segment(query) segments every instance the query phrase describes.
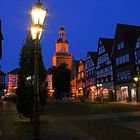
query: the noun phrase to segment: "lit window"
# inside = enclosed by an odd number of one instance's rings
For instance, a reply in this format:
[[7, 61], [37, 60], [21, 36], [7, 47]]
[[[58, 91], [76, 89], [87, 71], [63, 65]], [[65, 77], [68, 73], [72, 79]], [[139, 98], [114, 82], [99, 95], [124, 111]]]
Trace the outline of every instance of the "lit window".
[[124, 42], [120, 42], [120, 44], [119, 42], [117, 46], [118, 50], [119, 50], [123, 48], [124, 48]]
[[125, 64], [123, 63], [129, 62], [129, 54], [126, 54], [122, 56], [116, 58], [116, 65]]

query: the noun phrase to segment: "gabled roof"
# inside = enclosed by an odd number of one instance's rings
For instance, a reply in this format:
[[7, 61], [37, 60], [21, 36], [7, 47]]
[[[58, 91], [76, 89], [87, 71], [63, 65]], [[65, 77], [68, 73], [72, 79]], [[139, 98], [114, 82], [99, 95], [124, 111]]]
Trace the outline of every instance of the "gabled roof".
[[10, 74], [18, 74], [19, 72], [19, 68], [15, 68], [15, 69], [7, 73]]
[[88, 51], [87, 54], [88, 55], [90, 56], [94, 63], [95, 65], [97, 61], [97, 52], [94, 52]]
[[119, 41], [123, 41], [121, 40], [122, 38], [123, 36], [123, 39], [126, 39], [124, 40], [128, 42], [126, 43], [134, 43], [138, 38], [140, 34], [140, 26], [129, 25], [127, 24], [122, 24], [118, 23], [116, 27], [114, 39], [114, 43], [112, 52], [112, 56], [113, 56], [115, 44], [119, 42]]
[[109, 55], [110, 56], [111, 56], [113, 45], [114, 39], [110, 38], [99, 38], [98, 46], [101, 40], [101, 42], [102, 42], [104, 46], [106, 51]]
[[122, 34], [125, 38], [127, 41], [133, 41], [137, 39], [139, 34], [140, 34], [140, 26], [137, 26], [125, 24], [120, 24], [118, 23], [116, 28], [115, 35], [115, 39], [117, 39], [117, 35], [118, 37], [121, 32]]

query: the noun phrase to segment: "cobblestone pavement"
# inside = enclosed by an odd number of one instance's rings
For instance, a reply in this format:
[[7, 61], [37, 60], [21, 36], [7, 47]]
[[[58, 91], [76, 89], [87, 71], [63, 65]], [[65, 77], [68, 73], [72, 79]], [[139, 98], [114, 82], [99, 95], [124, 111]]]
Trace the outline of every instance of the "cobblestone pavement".
[[[19, 117], [13, 104], [14, 103], [6, 102], [2, 102], [4, 103], [0, 103], [0, 140], [29, 140], [33, 139], [33, 125], [28, 121], [30, 120], [20, 119]], [[41, 140], [94, 140], [94, 138], [77, 128], [61, 120], [46, 115], [41, 117], [41, 127], [40, 125], [41, 133]]]
[[[41, 116], [41, 140], [116, 140], [131, 139], [136, 140], [140, 139], [140, 111], [137, 111], [133, 112], [110, 113], [98, 114], [84, 115], [62, 116], [53, 116], [49, 114], [45, 113], [45, 114]], [[10, 102], [2, 102], [4, 103], [0, 103], [0, 140], [29, 140], [33, 139], [33, 126], [28, 120], [22, 119], [19, 117], [16, 111], [14, 104]]]

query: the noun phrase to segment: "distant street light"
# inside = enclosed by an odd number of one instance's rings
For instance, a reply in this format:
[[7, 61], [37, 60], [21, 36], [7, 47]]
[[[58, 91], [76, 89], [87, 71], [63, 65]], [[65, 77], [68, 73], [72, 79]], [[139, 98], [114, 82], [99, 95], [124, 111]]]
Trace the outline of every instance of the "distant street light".
[[136, 99], [138, 102], [138, 94], [139, 90], [138, 89], [138, 85], [139, 77], [134, 77], [134, 81], [136, 82]]
[[137, 82], [139, 80], [138, 77], [134, 77], [134, 81]]
[[38, 61], [40, 51], [39, 47], [39, 43], [42, 33], [44, 26], [44, 22], [47, 14], [47, 10], [44, 9], [41, 2], [40, 1], [40, 0], [36, 3], [35, 7], [32, 8], [31, 12], [32, 24], [30, 29], [33, 41], [34, 39], [35, 41], [35, 47], [34, 49], [35, 59], [34, 76], [35, 74], [34, 83], [34, 90], [35, 94], [34, 99], [34, 119], [35, 123], [34, 130], [34, 140], [39, 140], [40, 138], [40, 122], [39, 105], [39, 64], [38, 66], [39, 61], [39, 59]]
[[33, 77], [29, 76], [25, 78], [27, 79], [26, 80], [28, 81], [32, 79], [32, 78]]
[[102, 84], [97, 84], [97, 99], [99, 99], [99, 95], [98, 95], [100, 87], [102, 87]]

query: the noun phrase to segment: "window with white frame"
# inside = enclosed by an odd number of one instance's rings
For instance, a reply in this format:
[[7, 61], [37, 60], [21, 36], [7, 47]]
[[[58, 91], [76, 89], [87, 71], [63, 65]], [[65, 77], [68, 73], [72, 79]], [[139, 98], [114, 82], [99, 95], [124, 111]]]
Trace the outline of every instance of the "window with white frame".
[[112, 76], [113, 75], [112, 66], [109, 66], [107, 67], [97, 71], [97, 78], [107, 77], [108, 76]]
[[129, 62], [129, 54], [126, 54], [122, 56], [116, 58], [116, 65], [125, 64], [123, 63]]
[[121, 72], [119, 72], [117, 74], [117, 79], [118, 81], [125, 80], [129, 80], [131, 77], [131, 71], [129, 70]]
[[108, 54], [105, 54], [103, 55], [98, 58], [98, 63], [97, 61], [98, 65], [99, 65], [103, 63], [108, 61], [109, 59]]
[[98, 53], [99, 55], [105, 52], [105, 49], [103, 45], [102, 44], [99, 48], [99, 52]]

